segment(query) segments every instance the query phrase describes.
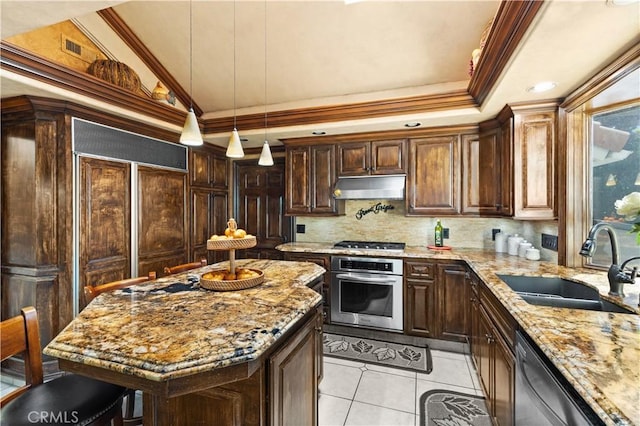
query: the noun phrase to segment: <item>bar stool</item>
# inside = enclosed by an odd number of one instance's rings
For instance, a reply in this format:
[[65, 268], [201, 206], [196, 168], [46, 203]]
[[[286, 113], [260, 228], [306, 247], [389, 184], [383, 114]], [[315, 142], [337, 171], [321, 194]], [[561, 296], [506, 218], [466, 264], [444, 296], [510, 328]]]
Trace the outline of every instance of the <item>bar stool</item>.
[[[120, 280], [95, 286], [85, 286], [84, 289], [85, 300], [88, 305], [94, 298], [103, 293], [128, 287], [137, 284], [156, 279], [156, 271], [150, 271], [148, 276], [144, 276]], [[123, 421], [123, 424], [127, 426], [142, 425], [142, 416], [134, 416], [135, 406], [135, 395], [136, 391], [133, 389], [126, 389], [126, 398], [125, 413]]]
[[207, 261], [204, 257], [198, 262], [187, 263], [171, 267], [165, 267], [163, 271], [165, 275], [169, 275], [184, 272], [193, 269], [199, 268], [207, 265]]
[[79, 375], [69, 374], [43, 383], [43, 369], [38, 320], [35, 308], [31, 306], [22, 309], [21, 314], [3, 321], [0, 326], [2, 361], [17, 354], [24, 354], [25, 374], [25, 384], [0, 399], [2, 425], [12, 425], [49, 423], [63, 423], [89, 425], [95, 426], [113, 424], [117, 426], [123, 425], [122, 402], [126, 388]]
[[143, 276], [125, 279], [111, 282], [94, 286], [85, 286], [84, 289], [85, 301], [87, 305], [89, 303], [100, 294], [111, 291], [128, 287], [137, 284], [156, 279], [157, 275], [155, 271], [150, 271], [148, 276]]

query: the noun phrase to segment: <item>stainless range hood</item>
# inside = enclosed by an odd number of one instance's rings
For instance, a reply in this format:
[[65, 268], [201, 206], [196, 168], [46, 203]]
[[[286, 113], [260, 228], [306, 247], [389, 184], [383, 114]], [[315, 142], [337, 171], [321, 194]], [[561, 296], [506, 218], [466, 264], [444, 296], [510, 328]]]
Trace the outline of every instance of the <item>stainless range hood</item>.
[[339, 177], [334, 189], [333, 194], [336, 199], [404, 199], [406, 175], [377, 175], [373, 176]]

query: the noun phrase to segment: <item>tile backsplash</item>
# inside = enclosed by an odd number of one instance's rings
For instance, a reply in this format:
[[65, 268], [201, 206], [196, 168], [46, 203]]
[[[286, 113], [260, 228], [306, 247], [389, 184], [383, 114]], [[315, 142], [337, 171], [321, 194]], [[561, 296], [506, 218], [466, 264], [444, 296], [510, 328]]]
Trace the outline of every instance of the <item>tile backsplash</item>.
[[[415, 217], [405, 216], [405, 203], [400, 200], [346, 200], [345, 205], [345, 215], [334, 217], [296, 217], [296, 224], [305, 224], [305, 233], [294, 234], [297, 242], [337, 242], [343, 240], [393, 241], [403, 242], [411, 246], [422, 246], [433, 244], [436, 217]], [[440, 216], [443, 227], [449, 228], [450, 238], [445, 240], [445, 245], [462, 248], [477, 248], [494, 249], [494, 241], [492, 241], [492, 229], [497, 228], [508, 234], [518, 233], [537, 248], [541, 247], [541, 233], [557, 235], [557, 221], [523, 221], [506, 218], [494, 218], [454, 217]], [[542, 260], [557, 262], [557, 252], [541, 248]]]

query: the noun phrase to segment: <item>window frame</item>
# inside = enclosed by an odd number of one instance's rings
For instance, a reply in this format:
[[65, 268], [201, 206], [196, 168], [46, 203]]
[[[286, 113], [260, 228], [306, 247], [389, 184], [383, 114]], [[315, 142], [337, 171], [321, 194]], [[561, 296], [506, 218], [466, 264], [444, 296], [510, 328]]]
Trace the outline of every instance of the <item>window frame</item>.
[[[609, 88], [640, 67], [640, 43], [637, 43], [566, 98], [559, 108], [559, 140], [566, 140], [565, 144], [559, 143], [558, 187], [560, 196], [558, 202], [559, 221], [558, 225], [559, 239], [558, 264], [570, 267], [585, 267], [602, 270], [606, 268], [588, 264], [586, 259], [579, 255], [580, 248], [591, 226], [591, 166], [589, 129], [591, 116], [596, 112], [601, 113], [604, 107], [590, 109], [590, 101], [605, 90]], [[619, 108], [619, 103], [606, 106], [614, 109]]]

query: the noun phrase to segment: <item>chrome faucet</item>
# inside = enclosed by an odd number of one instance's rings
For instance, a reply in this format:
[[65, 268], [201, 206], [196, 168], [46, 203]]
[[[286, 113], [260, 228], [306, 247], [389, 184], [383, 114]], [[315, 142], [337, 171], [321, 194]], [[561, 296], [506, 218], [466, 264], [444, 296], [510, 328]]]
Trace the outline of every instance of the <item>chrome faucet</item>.
[[612, 250], [612, 263], [608, 271], [607, 276], [610, 288], [609, 295], [624, 298], [623, 284], [627, 283], [634, 284], [638, 267], [634, 267], [628, 274], [625, 270], [627, 263], [633, 260], [640, 259], [640, 257], [634, 257], [627, 260], [621, 265], [619, 265], [618, 243], [615, 230], [610, 226], [602, 221], [592, 226], [586, 239], [581, 248], [579, 254], [585, 257], [592, 257], [596, 248], [596, 243], [595, 239], [598, 232], [603, 229], [609, 234]]

